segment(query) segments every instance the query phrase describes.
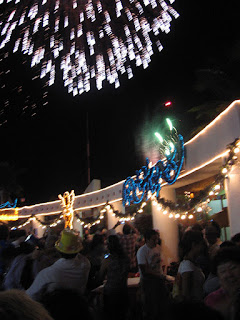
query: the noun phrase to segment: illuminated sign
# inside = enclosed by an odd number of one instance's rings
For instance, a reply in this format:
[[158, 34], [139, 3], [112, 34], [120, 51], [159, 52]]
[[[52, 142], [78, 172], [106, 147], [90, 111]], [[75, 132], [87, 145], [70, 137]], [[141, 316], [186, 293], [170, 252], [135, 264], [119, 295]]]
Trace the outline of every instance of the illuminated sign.
[[18, 220], [18, 208], [9, 208], [5, 209], [0, 209], [0, 221], [14, 221]]
[[[147, 157], [146, 161], [146, 165], [141, 168], [142, 169], [136, 171], [136, 177], [128, 177], [124, 183], [122, 192], [123, 196], [123, 205], [128, 206], [133, 203], [137, 204], [144, 200], [148, 200], [154, 195], [158, 197], [161, 189], [161, 185], [164, 180], [169, 184], [173, 184], [176, 180], [179, 175], [181, 169], [183, 164], [184, 158], [184, 143], [182, 135], [178, 135], [175, 140], [171, 138], [170, 142], [165, 142], [164, 151], [164, 158], [160, 160], [152, 167]], [[155, 134], [157, 137], [159, 136]]]

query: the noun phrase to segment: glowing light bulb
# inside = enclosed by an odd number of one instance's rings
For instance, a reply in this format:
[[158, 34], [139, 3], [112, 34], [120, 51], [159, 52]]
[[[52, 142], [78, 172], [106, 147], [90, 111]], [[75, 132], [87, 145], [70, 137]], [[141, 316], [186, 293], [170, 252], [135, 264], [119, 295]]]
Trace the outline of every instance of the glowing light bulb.
[[171, 120], [168, 118], [167, 117], [166, 121], [169, 127], [169, 128], [171, 132], [173, 128]]
[[222, 173], [225, 174], [228, 172], [227, 168], [225, 166], [222, 170]]
[[163, 139], [161, 135], [157, 132], [155, 132], [155, 136], [159, 139], [160, 143], [163, 143]]

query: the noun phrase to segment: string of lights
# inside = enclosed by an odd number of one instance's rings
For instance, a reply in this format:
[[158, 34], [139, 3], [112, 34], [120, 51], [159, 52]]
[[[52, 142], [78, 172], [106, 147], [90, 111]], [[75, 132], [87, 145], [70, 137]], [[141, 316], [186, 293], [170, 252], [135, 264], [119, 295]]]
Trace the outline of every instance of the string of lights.
[[[105, 213], [108, 213], [119, 219], [120, 222], [133, 221], [137, 214], [144, 213], [144, 208], [149, 200], [151, 201], [153, 206], [157, 206], [157, 210], [158, 210], [169, 217], [182, 220], [189, 219], [193, 219], [195, 215], [203, 211], [207, 213], [210, 211], [209, 202], [220, 193], [220, 191], [224, 189], [224, 180], [228, 178], [228, 174], [230, 173], [232, 166], [239, 164], [238, 156], [240, 152], [240, 139], [238, 138], [227, 146], [228, 152], [227, 151], [228, 157], [226, 157], [225, 162], [222, 166], [214, 181], [211, 183], [202, 191], [200, 196], [195, 197], [190, 200], [187, 206], [180, 206], [179, 204], [157, 197], [157, 193], [155, 191], [147, 201], [142, 201], [139, 207], [137, 206], [135, 211], [128, 213], [122, 213], [114, 209], [113, 205], [107, 202], [101, 210], [97, 217], [91, 217], [91, 223], [89, 219], [80, 217], [78, 213], [74, 212], [74, 215], [84, 228], [90, 228], [95, 225], [100, 223], [103, 218]], [[48, 227], [54, 227], [63, 221], [63, 214], [59, 214], [52, 222], [44, 222], [38, 219], [37, 215], [32, 215], [23, 223], [17, 226], [12, 227], [12, 229], [21, 228], [25, 226], [34, 220], [38, 221], [44, 228]]]
[[172, 6], [173, 0], [112, 0], [108, 1], [92, 0], [0, 0], [0, 49], [15, 52], [19, 51], [30, 58], [31, 68], [37, 68], [40, 78], [44, 78], [49, 86], [54, 85], [57, 70], [61, 70], [63, 83], [74, 96], [90, 90], [91, 86], [91, 79], [95, 79], [95, 85], [98, 90], [102, 89], [104, 81], [114, 84], [116, 88], [120, 86], [119, 76], [127, 72], [128, 79], [133, 78], [133, 66], [147, 68], [155, 49], [161, 51], [163, 47], [160, 41], [161, 34], [166, 34], [170, 32], [172, 20], [180, 16]]

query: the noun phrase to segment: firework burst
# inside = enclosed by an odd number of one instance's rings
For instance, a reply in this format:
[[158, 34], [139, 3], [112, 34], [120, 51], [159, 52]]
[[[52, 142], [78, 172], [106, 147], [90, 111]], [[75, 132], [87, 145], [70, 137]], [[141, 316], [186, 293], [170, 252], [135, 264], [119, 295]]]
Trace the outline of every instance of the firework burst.
[[90, 90], [91, 79], [95, 79], [95, 86], [100, 90], [106, 80], [117, 88], [120, 84], [119, 79], [120, 74], [127, 73], [129, 80], [133, 75], [132, 67], [135, 65], [147, 68], [151, 60], [154, 44], [160, 52], [163, 48], [159, 39], [160, 33], [169, 33], [172, 18], [177, 18], [178, 14], [171, 5], [175, 0], [60, 0], [0, 0], [1, 17], [0, 28], [0, 49], [15, 52], [19, 51], [31, 57], [31, 67], [38, 67], [40, 78], [44, 78], [49, 86], [54, 83], [57, 69], [61, 68], [64, 86], [68, 87], [68, 91], [76, 95]]

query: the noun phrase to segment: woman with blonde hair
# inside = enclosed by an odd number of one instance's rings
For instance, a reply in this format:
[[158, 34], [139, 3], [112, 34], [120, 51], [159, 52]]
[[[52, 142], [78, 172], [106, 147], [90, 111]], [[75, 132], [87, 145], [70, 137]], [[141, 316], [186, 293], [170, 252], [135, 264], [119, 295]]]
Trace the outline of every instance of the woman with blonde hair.
[[16, 289], [9, 290], [0, 292], [0, 319], [3, 320], [53, 320], [53, 318], [49, 315], [47, 310], [39, 303], [33, 300], [23, 291]]

